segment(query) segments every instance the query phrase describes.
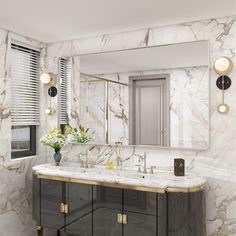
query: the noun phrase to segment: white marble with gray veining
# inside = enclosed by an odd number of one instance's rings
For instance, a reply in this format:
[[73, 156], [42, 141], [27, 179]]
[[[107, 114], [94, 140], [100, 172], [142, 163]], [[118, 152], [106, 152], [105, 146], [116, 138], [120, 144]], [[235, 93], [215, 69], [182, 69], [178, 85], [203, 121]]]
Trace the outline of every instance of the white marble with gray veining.
[[[10, 161], [11, 152], [10, 145], [11, 130], [10, 113], [11, 96], [10, 85], [10, 63], [9, 46], [12, 39], [36, 46], [45, 47], [43, 51], [46, 64], [42, 65], [42, 70], [49, 68], [57, 73], [57, 57], [62, 56], [72, 56], [87, 53], [134, 48], [138, 47], [169, 44], [174, 43], [201, 40], [208, 40], [210, 49], [209, 55], [210, 73], [210, 144], [208, 149], [204, 151], [146, 148], [124, 147], [122, 151], [123, 164], [128, 167], [137, 163], [137, 156], [146, 151], [148, 152], [148, 164], [168, 169], [172, 167], [174, 157], [181, 157], [185, 159], [187, 172], [202, 176], [207, 177], [207, 184], [205, 192], [206, 200], [206, 223], [208, 236], [236, 236], [236, 230], [236, 122], [236, 112], [235, 99], [236, 95], [235, 68], [231, 73], [232, 85], [225, 95], [225, 101], [230, 107], [230, 112], [224, 116], [219, 114], [215, 109], [221, 100], [221, 92], [215, 86], [217, 76], [212, 67], [215, 59], [221, 55], [230, 57], [236, 66], [235, 50], [236, 46], [236, 20], [235, 16], [218, 18], [161, 27], [156, 27], [134, 31], [55, 43], [46, 45], [26, 37], [18, 36], [4, 30], [0, 30], [0, 162], [0, 236], [32, 236], [36, 235], [34, 222], [31, 215], [31, 192], [32, 166], [36, 164], [51, 161], [53, 152], [41, 144], [37, 146], [38, 158], [31, 158], [14, 161]], [[75, 147], [66, 146], [63, 152], [63, 159], [70, 161], [78, 161], [78, 154], [88, 148], [98, 157], [97, 162], [102, 164], [109, 158], [115, 158], [115, 146], [87, 146], [79, 145]], [[38, 138], [44, 133], [57, 125], [57, 116], [45, 116], [44, 110], [48, 104], [47, 87], [41, 86], [41, 123], [38, 134]], [[71, 112], [71, 123], [76, 124], [78, 116], [77, 111], [79, 99], [78, 81], [79, 77], [78, 73], [79, 69], [78, 57], [73, 58], [75, 84], [72, 85]], [[56, 99], [52, 104], [57, 105]]]
[[[119, 81], [128, 84], [130, 76], [152, 75], [155, 74], [168, 74], [170, 78], [170, 146], [177, 148], [207, 149], [209, 145], [209, 73], [208, 66], [200, 66], [198, 67], [175, 68], [171, 69], [144, 71], [107, 74], [103, 74], [102, 77], [115, 81]], [[80, 89], [81, 93], [79, 113], [80, 123], [90, 128], [94, 135], [93, 143], [101, 144], [106, 143], [105, 138], [105, 132], [106, 128], [105, 121], [105, 106], [106, 101], [105, 96], [105, 83], [100, 80], [93, 80], [87, 83], [81, 79]], [[125, 145], [129, 145], [129, 86], [110, 83], [108, 85], [108, 135], [108, 144], [114, 144], [119, 141]]]
[[[235, 16], [229, 16], [215, 19], [211, 19], [174, 25], [146, 29], [134, 31], [88, 38], [56, 43], [48, 45], [48, 51], [49, 55], [57, 55], [74, 56], [79, 54], [94, 53], [149, 46], [162, 45], [187, 42], [201, 40], [208, 40], [209, 44], [209, 56], [210, 74], [209, 78], [210, 96], [209, 110], [210, 120], [210, 138], [209, 148], [204, 151], [198, 151], [169, 149], [141, 148], [128, 147], [122, 149], [123, 158], [126, 165], [133, 165], [137, 159], [135, 156], [146, 151], [149, 153], [148, 158], [148, 162], [153, 165], [162, 166], [173, 166], [173, 157], [181, 157], [185, 158], [187, 169], [198, 175], [206, 176], [208, 180], [206, 191], [207, 212], [206, 223], [208, 236], [231, 235], [236, 235], [236, 191], [235, 187], [236, 181], [236, 108], [235, 104], [236, 90], [236, 83], [233, 82], [231, 87], [225, 94], [225, 101], [230, 107], [230, 112], [224, 116], [218, 113], [216, 109], [221, 100], [221, 91], [215, 86], [217, 75], [214, 71], [212, 66], [216, 58], [220, 56], [228, 56], [236, 64], [235, 52], [236, 44], [236, 20]], [[98, 162], [103, 162], [108, 158], [112, 158], [115, 152], [112, 146], [93, 146], [86, 146], [98, 155]], [[75, 151], [65, 149], [65, 160], [78, 159]], [[234, 68], [230, 75], [234, 81], [236, 69]], [[79, 146], [77, 153], [85, 149]]]
[[95, 181], [102, 185], [111, 184], [136, 187], [155, 188], [159, 189], [162, 191], [168, 191], [168, 188], [180, 189], [180, 193], [184, 189], [200, 188], [206, 184], [206, 178], [189, 173], [184, 176], [175, 177], [174, 172], [161, 169], [154, 170], [155, 174], [148, 174], [138, 173], [137, 168], [130, 169], [124, 168], [122, 169], [106, 170], [104, 166], [95, 166], [95, 168], [81, 168], [78, 163], [64, 162], [61, 166], [57, 166], [53, 163], [39, 165], [33, 166], [33, 171], [36, 175], [40, 175], [52, 177], [56, 177], [69, 178], [81, 180], [86, 181]]

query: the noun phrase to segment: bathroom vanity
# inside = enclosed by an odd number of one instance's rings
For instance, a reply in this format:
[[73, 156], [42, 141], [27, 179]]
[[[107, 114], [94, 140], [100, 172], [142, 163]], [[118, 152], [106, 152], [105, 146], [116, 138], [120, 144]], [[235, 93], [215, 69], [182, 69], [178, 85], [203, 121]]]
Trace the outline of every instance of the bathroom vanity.
[[172, 172], [158, 170], [154, 175], [138, 173], [134, 170], [107, 171], [102, 167], [98, 167], [91, 169], [83, 169], [74, 164], [69, 163], [62, 166], [57, 167], [52, 164], [44, 164], [33, 167], [33, 217], [37, 223], [38, 235], [43, 235], [43, 228], [50, 228], [55, 230], [55, 234], [63, 236], [164, 236], [205, 236], [205, 213], [204, 188], [206, 180], [202, 177], [191, 175], [187, 175], [183, 177], [175, 177]]

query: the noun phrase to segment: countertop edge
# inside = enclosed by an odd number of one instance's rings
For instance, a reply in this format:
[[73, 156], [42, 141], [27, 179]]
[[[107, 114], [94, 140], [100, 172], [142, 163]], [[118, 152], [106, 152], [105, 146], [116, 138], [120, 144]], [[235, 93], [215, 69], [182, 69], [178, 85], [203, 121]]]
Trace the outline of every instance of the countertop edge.
[[34, 170], [33, 175], [37, 177], [37, 178], [49, 180], [60, 181], [71, 183], [77, 183], [94, 185], [108, 187], [119, 188], [133, 190], [149, 192], [164, 193], [168, 192], [169, 193], [190, 193], [203, 191], [205, 187], [205, 183], [197, 186], [189, 187], [180, 187], [182, 188], [174, 187], [159, 188], [144, 186], [140, 186], [124, 184], [117, 183], [113, 183], [101, 181], [102, 182], [92, 180], [66, 177], [41, 174]]

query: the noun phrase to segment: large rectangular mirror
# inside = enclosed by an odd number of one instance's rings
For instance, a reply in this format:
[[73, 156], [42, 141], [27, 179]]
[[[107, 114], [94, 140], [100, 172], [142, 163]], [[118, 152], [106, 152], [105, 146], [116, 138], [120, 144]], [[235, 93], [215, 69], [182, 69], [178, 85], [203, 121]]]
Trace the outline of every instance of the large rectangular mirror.
[[208, 56], [208, 41], [197, 41], [192, 42], [151, 47], [83, 55], [80, 56], [80, 100], [79, 115], [80, 122], [83, 126], [88, 127], [93, 134], [93, 143], [100, 144], [114, 144], [121, 143], [125, 145], [147, 145], [180, 148], [205, 149], [209, 146], [209, 79]]

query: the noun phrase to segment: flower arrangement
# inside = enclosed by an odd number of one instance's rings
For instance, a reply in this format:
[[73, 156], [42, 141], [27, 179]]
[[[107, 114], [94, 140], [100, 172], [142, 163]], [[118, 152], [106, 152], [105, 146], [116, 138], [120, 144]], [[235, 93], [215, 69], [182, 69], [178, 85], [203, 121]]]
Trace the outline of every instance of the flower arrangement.
[[85, 128], [84, 126], [80, 125], [79, 128], [72, 128], [71, 126], [67, 125], [65, 131], [65, 133], [70, 141], [70, 142], [75, 143], [73, 142], [82, 143], [88, 143], [88, 142], [93, 140], [93, 136], [92, 133], [89, 132], [89, 128]]
[[60, 129], [59, 128], [55, 128], [51, 130], [40, 139], [40, 142], [51, 147], [55, 150], [56, 153], [60, 152], [60, 151], [66, 143], [66, 139], [65, 135], [62, 134]]

